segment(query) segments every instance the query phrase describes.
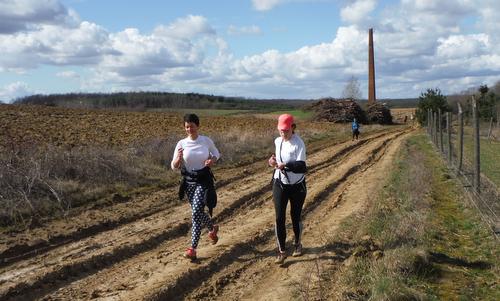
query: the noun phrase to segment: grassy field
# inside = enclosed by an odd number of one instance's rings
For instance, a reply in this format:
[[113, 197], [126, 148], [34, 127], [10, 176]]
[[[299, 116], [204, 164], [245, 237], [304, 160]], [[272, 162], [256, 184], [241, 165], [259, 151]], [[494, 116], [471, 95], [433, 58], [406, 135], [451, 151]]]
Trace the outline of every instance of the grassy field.
[[[351, 264], [344, 266], [340, 274], [342, 278], [336, 280], [341, 295], [347, 300], [500, 300], [499, 246], [486, 225], [481, 222], [478, 213], [468, 205], [462, 187], [447, 169], [442, 159], [434, 151], [426, 135], [420, 134], [409, 139], [401, 151], [382, 193], [363, 215], [348, 219], [342, 226], [338, 240], [350, 243], [365, 240], [368, 236], [381, 251], [378, 256], [369, 251], [360, 256], [355, 256]], [[364, 224], [359, 231], [353, 232], [354, 225]]]
[[[498, 187], [500, 187], [500, 141], [481, 139], [480, 146], [480, 163], [481, 172], [489, 178]], [[464, 136], [464, 150], [466, 159], [470, 162], [474, 161], [473, 160], [474, 149], [473, 140], [471, 136]]]

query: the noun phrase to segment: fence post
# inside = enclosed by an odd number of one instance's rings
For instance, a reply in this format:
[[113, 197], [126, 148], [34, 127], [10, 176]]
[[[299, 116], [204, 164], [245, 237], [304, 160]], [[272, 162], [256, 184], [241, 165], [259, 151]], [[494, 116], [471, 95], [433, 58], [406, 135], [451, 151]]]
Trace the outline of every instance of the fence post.
[[444, 153], [443, 140], [443, 135], [442, 118], [442, 114], [441, 109], [438, 109], [438, 121], [439, 127], [438, 125], [439, 133], [439, 145], [441, 153]]
[[431, 136], [431, 111], [429, 108], [427, 111], [427, 131], [429, 136]]
[[433, 114], [433, 120], [434, 138], [434, 143], [437, 148], [438, 146], [438, 123], [437, 125], [438, 119], [438, 114], [439, 113], [435, 112]]
[[463, 156], [463, 142], [464, 132], [463, 125], [464, 127], [463, 114], [462, 108], [460, 104], [461, 103], [458, 103], [458, 107], [459, 129], [459, 141], [458, 145], [459, 149], [459, 161], [458, 168], [460, 172], [462, 168]]
[[432, 141], [435, 145], [435, 137], [436, 139], [435, 132], [435, 112], [433, 111], [431, 111], [431, 120], [432, 124], [431, 126], [432, 132], [431, 130], [432, 136]]
[[490, 140], [491, 134], [492, 132], [493, 118], [492, 116], [490, 119], [490, 121], [488, 133], [487, 139]]
[[477, 104], [474, 94], [472, 97], [473, 120], [474, 143], [474, 187], [476, 192], [480, 193], [480, 147], [479, 124], [479, 117]]
[[433, 139], [433, 113], [431, 108], [429, 112], [430, 122], [430, 132], [431, 142]]
[[447, 112], [446, 118], [447, 126], [448, 144], [448, 161], [450, 165], [452, 161], [452, 153], [451, 134], [451, 118], [452, 120], [451, 112]]

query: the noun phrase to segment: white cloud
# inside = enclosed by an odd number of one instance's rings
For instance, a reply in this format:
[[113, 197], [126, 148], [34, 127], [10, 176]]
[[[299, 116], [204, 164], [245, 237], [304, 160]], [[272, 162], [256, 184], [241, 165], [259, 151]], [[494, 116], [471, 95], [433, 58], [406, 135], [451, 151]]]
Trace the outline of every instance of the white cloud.
[[258, 35], [262, 33], [261, 28], [255, 25], [239, 27], [232, 25], [231, 24], [228, 28], [227, 33], [230, 35]]
[[256, 10], [261, 11], [265, 11], [270, 10], [276, 6], [286, 1], [284, 0], [252, 0], [253, 6]]
[[481, 17], [478, 25], [489, 35], [493, 44], [497, 45], [496, 51], [500, 53], [500, 19], [498, 16], [498, 12], [500, 12], [500, 1], [494, 0], [483, 0], [483, 3], [477, 7], [479, 16]]
[[[217, 76], [216, 70], [222, 70], [213, 66], [211, 72], [207, 72], [204, 65], [209, 62], [221, 62], [217, 57], [225, 57], [228, 46], [224, 40], [217, 36], [216, 32], [203, 16], [190, 16], [179, 19], [168, 25], [155, 28], [151, 34], [142, 34], [138, 29], [130, 28], [120, 32], [109, 35], [109, 41], [112, 49], [120, 54], [118, 55], [112, 54], [104, 55], [102, 61], [97, 64], [94, 69], [93, 78], [84, 80], [83, 84], [86, 89], [104, 89], [109, 90], [111, 86], [117, 89], [121, 87], [125, 90], [131, 88], [147, 90], [162, 89], [172, 89], [179, 86], [185, 86], [185, 82], [194, 81], [211, 76]], [[206, 56], [208, 52], [212, 54], [208, 60]], [[212, 53], [216, 53], [214, 58]]]
[[190, 39], [202, 35], [215, 35], [216, 32], [205, 17], [196, 15], [189, 15], [184, 18], [180, 18], [176, 20], [171, 24], [167, 26], [160, 26], [155, 29], [154, 34], [160, 36], [166, 36], [174, 38], [183, 39]]
[[73, 18], [74, 20], [74, 15], [67, 10], [58, 0], [46, 0], [42, 1], [38, 0], [4, 0], [0, 2], [0, 34], [11, 34], [16, 32], [36, 29], [40, 24], [59, 24], [70, 23]]
[[439, 38], [438, 41], [439, 45], [437, 48], [437, 56], [443, 59], [464, 59], [485, 54], [489, 52], [490, 48], [489, 37], [485, 34], [472, 34], [470, 35], [451, 35], [446, 38]]
[[366, 21], [370, 13], [375, 9], [376, 5], [376, 0], [359, 0], [341, 9], [341, 17], [343, 21], [353, 24], [361, 23], [362, 21]]
[[16, 99], [17, 98], [33, 94], [33, 91], [30, 89], [26, 83], [18, 81], [7, 85], [2, 88], [0, 88], [0, 100], [1, 100], [8, 103]]
[[403, 21], [415, 27], [413, 28], [422, 28], [429, 29], [433, 27], [439, 30], [446, 28], [449, 30], [459, 30], [459, 22], [466, 16], [475, 13], [483, 0], [443, 0], [439, 1], [425, 0], [401, 0], [401, 9], [395, 15]]
[[80, 75], [74, 71], [63, 71], [56, 73], [57, 78], [58, 77], [72, 79], [79, 79], [80, 77]]
[[[366, 91], [368, 26], [374, 28], [377, 85], [378, 97], [407, 97], [418, 96], [422, 88], [439, 86], [445, 92], [454, 92], [459, 83], [478, 84], [500, 78], [500, 22], [496, 15], [500, 8], [500, 1], [488, 0], [445, 0], [441, 1], [419, 0], [404, 0], [389, 7], [377, 7], [377, 0], [358, 0], [349, 2], [339, 13], [346, 24], [332, 34], [332, 40], [314, 45], [305, 45], [295, 50], [286, 52], [272, 49], [237, 59], [229, 51], [229, 46], [204, 16], [190, 15], [157, 27], [151, 33], [144, 33], [135, 28], [129, 28], [116, 32], [110, 32], [95, 23], [79, 21], [74, 11], [63, 9], [43, 19], [41, 12], [34, 17], [24, 17], [22, 30], [0, 36], [0, 72], [22, 71], [46, 65], [64, 66], [73, 65], [87, 67], [81, 80], [83, 91], [165, 90], [184, 92], [194, 91], [206, 93], [255, 97], [304, 97], [339, 96], [347, 79], [353, 75], [359, 79], [362, 91]], [[254, 8], [260, 10], [268, 10], [286, 2], [321, 1], [317, 0], [288, 0], [260, 1], [254, 0]], [[233, 35], [260, 34], [262, 29], [256, 25], [240, 27], [231, 25], [226, 33]], [[18, 83], [16, 87], [5, 87], [0, 91], [15, 91], [29, 91], [28, 86]], [[55, 75], [65, 78], [75, 78], [79, 75], [72, 71], [61, 71]], [[48, 7], [58, 7], [56, 1], [50, 1]], [[37, 12], [42, 11], [42, 6], [33, 4]], [[19, 14], [30, 15], [20, 9]]]
[[110, 47], [108, 39], [108, 33], [102, 28], [95, 24], [87, 22], [83, 22], [77, 27], [73, 28], [50, 25], [42, 25], [39, 30], [31, 32], [23, 32], [6, 36], [0, 40], [0, 69], [6, 70], [27, 69], [35, 68], [41, 64], [64, 65], [77, 65], [94, 64], [100, 61], [103, 55], [115, 52]]
[[119, 73], [125, 76], [162, 73], [164, 69], [195, 64], [203, 59], [205, 50], [212, 45], [216, 47], [228, 47], [219, 41], [215, 31], [204, 17], [190, 15], [185, 18], [181, 18], [166, 26], [158, 26], [151, 35], [143, 35], [136, 29], [130, 28], [118, 33], [109, 33], [98, 25], [84, 21], [76, 27], [64, 27], [52, 25], [41, 25], [38, 31], [24, 32], [6, 36], [0, 42], [0, 70], [12, 71], [35, 68], [42, 64], [61, 65], [92, 65]]

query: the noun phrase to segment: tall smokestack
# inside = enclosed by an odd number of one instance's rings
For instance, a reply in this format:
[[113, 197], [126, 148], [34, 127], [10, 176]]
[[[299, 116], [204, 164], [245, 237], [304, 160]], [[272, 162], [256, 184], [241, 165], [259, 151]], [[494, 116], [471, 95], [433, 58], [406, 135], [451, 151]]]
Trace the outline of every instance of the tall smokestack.
[[368, 96], [368, 103], [372, 103], [376, 101], [375, 84], [375, 71], [374, 56], [373, 35], [373, 30], [371, 27], [369, 30], [369, 75]]

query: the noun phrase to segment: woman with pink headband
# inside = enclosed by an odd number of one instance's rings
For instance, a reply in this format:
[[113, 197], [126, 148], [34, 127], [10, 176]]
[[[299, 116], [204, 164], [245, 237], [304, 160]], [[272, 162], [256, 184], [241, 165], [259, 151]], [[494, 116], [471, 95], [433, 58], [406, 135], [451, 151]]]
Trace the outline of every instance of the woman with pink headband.
[[286, 208], [289, 200], [290, 202], [290, 211], [295, 239], [294, 240], [294, 250], [292, 256], [298, 256], [302, 255], [302, 249], [301, 236], [302, 230], [301, 213], [307, 191], [305, 178], [306, 166], [306, 152], [305, 145], [302, 139], [294, 132], [296, 127], [293, 116], [289, 114], [281, 114], [278, 119], [278, 125], [279, 137], [275, 139], [275, 152], [268, 161], [269, 165], [274, 168], [273, 179], [273, 198], [276, 216], [275, 231], [277, 238], [278, 253], [275, 262], [282, 265], [287, 256], [286, 249]]

